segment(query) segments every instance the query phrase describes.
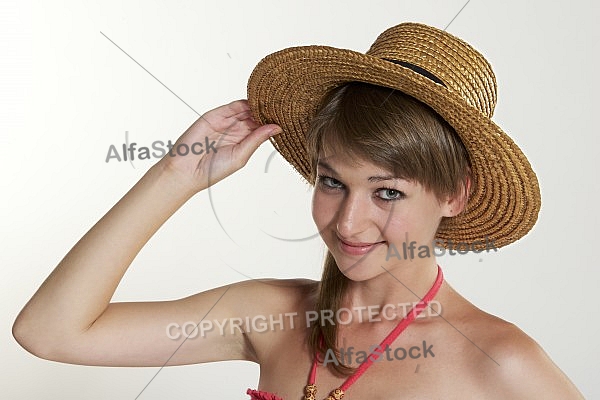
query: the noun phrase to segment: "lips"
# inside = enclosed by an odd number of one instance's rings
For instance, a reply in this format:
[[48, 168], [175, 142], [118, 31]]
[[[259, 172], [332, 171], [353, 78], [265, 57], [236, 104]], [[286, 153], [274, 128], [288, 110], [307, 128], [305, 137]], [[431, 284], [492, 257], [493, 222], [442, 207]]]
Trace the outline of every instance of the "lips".
[[338, 237], [338, 241], [340, 249], [344, 252], [351, 255], [363, 255], [371, 251], [376, 247], [386, 242], [384, 241], [372, 243], [364, 242], [352, 242], [344, 240]]

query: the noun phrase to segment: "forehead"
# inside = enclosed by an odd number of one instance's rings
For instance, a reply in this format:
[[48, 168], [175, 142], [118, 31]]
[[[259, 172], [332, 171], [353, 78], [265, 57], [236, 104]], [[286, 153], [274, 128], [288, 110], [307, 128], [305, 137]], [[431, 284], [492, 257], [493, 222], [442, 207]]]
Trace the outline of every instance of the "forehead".
[[383, 172], [385, 169], [376, 165], [370, 160], [363, 156], [353, 151], [348, 151], [347, 149], [333, 146], [323, 146], [319, 151], [316, 159], [318, 168], [328, 168], [326, 167], [335, 168], [351, 168], [362, 169], [366, 168], [371, 169], [377, 169]]
[[331, 146], [324, 146], [319, 152], [317, 158], [317, 166], [331, 166], [336, 165], [340, 166], [345, 165], [359, 168], [365, 166], [375, 166], [372, 162], [351, 152], [345, 151], [343, 149], [339, 149], [339, 151], [332, 150]]
[[395, 174], [391, 171], [375, 164], [368, 160], [347, 155], [339, 154], [324, 153], [317, 159], [317, 171], [330, 173], [342, 179], [349, 181], [362, 181], [375, 182], [390, 181], [417, 184], [411, 180], [402, 177]]

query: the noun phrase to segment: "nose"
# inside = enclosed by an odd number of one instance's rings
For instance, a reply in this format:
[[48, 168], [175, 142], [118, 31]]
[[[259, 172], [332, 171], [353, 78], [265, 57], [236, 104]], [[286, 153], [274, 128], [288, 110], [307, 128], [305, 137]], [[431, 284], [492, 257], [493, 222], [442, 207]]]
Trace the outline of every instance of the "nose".
[[370, 216], [368, 210], [368, 199], [363, 198], [357, 193], [354, 194], [350, 193], [344, 199], [341, 203], [336, 215], [336, 230], [341, 237], [349, 240], [353, 239], [357, 241], [362, 237], [361, 233], [365, 232], [368, 228], [369, 220]]

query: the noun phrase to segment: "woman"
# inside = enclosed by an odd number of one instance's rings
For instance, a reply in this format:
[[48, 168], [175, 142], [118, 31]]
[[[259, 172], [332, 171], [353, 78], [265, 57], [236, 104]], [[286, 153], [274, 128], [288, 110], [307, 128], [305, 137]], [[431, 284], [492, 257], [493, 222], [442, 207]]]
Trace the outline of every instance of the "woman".
[[[478, 309], [448, 286], [434, 257], [441, 246], [451, 251], [476, 251], [508, 245], [526, 234], [536, 221], [540, 205], [538, 181], [525, 156], [506, 134], [490, 120], [496, 101], [495, 77], [487, 61], [466, 43], [442, 31], [424, 25], [404, 23], [381, 34], [367, 54], [319, 46], [286, 49], [266, 57], [254, 70], [248, 85], [249, 101], [239, 100], [204, 114], [174, 144], [184, 150], [198, 143], [216, 143], [210, 150], [163, 158], [73, 247], [20, 313], [12, 330], [20, 345], [41, 358], [78, 364], [120, 366], [163, 366], [226, 360], [250, 360], [261, 365], [259, 389], [247, 391], [252, 399], [340, 399], [415, 398], [530, 398], [559, 399], [582, 398], [577, 390], [534, 341], [516, 327]], [[185, 201], [241, 168], [267, 138], [305, 179], [314, 185], [313, 218], [328, 249], [322, 280], [244, 281], [171, 302], [111, 303], [110, 299], [133, 258], [157, 230]], [[184, 325], [188, 321], [199, 321], [195, 337], [165, 335], [165, 328]], [[255, 321], [267, 322], [266, 330]]]

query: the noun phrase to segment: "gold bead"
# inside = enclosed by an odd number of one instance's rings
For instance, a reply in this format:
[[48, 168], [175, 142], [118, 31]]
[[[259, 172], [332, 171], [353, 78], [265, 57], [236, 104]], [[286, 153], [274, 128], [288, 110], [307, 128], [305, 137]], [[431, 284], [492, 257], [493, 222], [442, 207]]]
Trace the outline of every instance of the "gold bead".
[[316, 398], [315, 398], [317, 390], [316, 385], [312, 384], [309, 384], [305, 386], [305, 395], [303, 399], [304, 400], [316, 400]]
[[340, 400], [344, 397], [344, 393], [341, 389], [337, 388], [338, 389], [333, 390], [330, 394], [326, 400]]

